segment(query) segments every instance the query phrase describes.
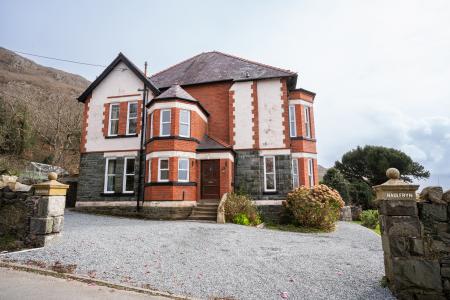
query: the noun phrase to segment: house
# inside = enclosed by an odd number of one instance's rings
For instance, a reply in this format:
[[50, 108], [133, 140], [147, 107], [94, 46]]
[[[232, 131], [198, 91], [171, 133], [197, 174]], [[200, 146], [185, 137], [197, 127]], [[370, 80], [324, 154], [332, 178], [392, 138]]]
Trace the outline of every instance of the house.
[[[297, 73], [255, 62], [219, 52], [214, 51], [199, 54], [148, 77], [121, 53], [117, 57], [78, 99], [84, 106], [84, 118], [82, 130], [80, 176], [77, 206], [134, 206], [139, 191], [143, 189], [145, 206], [166, 207], [194, 207], [201, 199], [218, 200], [226, 192], [237, 190], [250, 194], [258, 205], [279, 205], [293, 187], [301, 185], [312, 186], [318, 183], [317, 155], [313, 108], [315, 94], [304, 89], [296, 89]], [[145, 155], [139, 164], [141, 137], [145, 146]], [[141, 166], [144, 177], [139, 184], [139, 166]]]

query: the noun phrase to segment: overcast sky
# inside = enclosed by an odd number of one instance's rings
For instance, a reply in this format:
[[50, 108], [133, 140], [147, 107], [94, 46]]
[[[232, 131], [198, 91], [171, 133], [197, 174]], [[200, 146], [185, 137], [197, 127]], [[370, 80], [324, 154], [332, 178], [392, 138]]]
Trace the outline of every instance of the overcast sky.
[[[10, 1], [0, 0], [0, 46], [15, 50], [80, 61], [106, 65], [121, 51], [140, 67], [148, 60], [151, 73], [155, 72], [201, 52], [216, 50], [299, 72], [298, 86], [316, 92], [315, 113], [320, 164], [329, 167], [347, 151], [359, 145], [371, 144], [398, 148], [404, 151], [432, 172], [432, 178], [426, 184], [439, 184], [450, 189], [450, 1], [264, 1], [131, 1]], [[31, 58], [39, 63], [82, 75], [90, 80], [94, 79], [103, 69], [41, 59]]]

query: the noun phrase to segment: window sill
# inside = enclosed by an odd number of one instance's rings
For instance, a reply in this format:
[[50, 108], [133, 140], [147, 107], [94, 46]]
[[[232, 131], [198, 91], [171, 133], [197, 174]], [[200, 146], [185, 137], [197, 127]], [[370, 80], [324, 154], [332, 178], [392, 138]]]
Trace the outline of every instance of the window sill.
[[131, 134], [129, 135], [121, 135], [109, 136], [105, 136], [106, 139], [123, 138], [129, 138], [138, 137], [138, 134]]
[[134, 196], [135, 194], [134, 192], [130, 193], [121, 193], [123, 192], [117, 193], [116, 192], [110, 193], [106, 193], [104, 192], [99, 194], [104, 197], [109, 197], [126, 196]]

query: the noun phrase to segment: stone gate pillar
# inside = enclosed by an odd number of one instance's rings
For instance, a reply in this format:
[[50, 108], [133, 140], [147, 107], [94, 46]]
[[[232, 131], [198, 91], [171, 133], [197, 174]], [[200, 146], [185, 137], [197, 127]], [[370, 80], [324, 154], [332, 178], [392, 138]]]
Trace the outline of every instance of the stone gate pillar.
[[389, 168], [386, 173], [389, 180], [383, 184], [373, 187], [376, 193], [381, 231], [382, 245], [384, 257], [385, 272], [389, 287], [394, 294], [400, 299], [442, 299], [442, 286], [440, 278], [440, 265], [438, 260], [427, 254], [426, 245], [424, 238], [423, 227], [419, 219], [416, 198], [417, 185], [411, 185], [401, 180], [399, 171], [394, 168]]
[[56, 173], [50, 172], [48, 176], [49, 181], [33, 185], [34, 191], [34, 196], [32, 196], [37, 202], [37, 210], [30, 219], [30, 231], [28, 239], [32, 245], [39, 247], [43, 247], [51, 240], [61, 234], [63, 228], [64, 218], [65, 201], [67, 190], [69, 186], [58, 182]]

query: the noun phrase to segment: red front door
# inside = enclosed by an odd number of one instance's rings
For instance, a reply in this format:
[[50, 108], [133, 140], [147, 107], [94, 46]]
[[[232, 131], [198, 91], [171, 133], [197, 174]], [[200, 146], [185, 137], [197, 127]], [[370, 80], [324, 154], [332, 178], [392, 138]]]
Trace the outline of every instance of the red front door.
[[220, 167], [219, 160], [202, 160], [201, 163], [201, 199], [220, 199]]

